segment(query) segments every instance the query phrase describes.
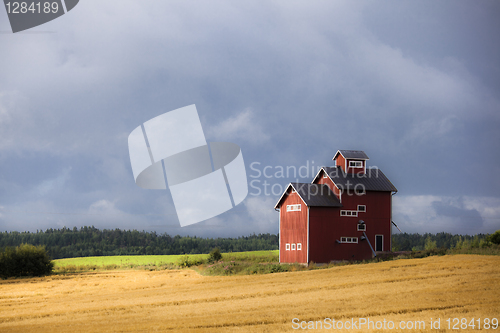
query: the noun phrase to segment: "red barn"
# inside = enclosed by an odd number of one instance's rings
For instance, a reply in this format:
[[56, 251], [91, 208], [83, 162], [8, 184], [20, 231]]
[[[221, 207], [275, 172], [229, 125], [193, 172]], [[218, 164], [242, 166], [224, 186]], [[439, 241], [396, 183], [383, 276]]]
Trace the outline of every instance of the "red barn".
[[333, 159], [336, 163], [336, 167], [322, 167], [311, 183], [290, 183], [274, 208], [280, 212], [279, 250], [281, 263], [326, 263], [337, 260], [362, 260], [371, 258], [378, 252], [391, 250], [392, 195], [398, 191], [380, 169], [366, 167], [368, 156], [362, 151], [338, 150]]

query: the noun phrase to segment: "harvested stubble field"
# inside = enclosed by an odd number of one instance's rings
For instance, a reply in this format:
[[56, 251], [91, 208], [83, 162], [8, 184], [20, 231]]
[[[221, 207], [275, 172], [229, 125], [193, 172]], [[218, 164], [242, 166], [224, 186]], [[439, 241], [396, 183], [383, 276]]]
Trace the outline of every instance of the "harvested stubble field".
[[138, 270], [108, 271], [0, 281], [0, 332], [144, 332], [165, 331], [198, 332], [292, 332], [292, 318], [313, 321], [331, 318], [346, 320], [368, 317], [373, 321], [424, 321], [428, 332], [430, 319], [441, 318], [441, 331], [446, 331], [446, 318], [498, 318], [500, 307], [500, 256], [454, 255], [335, 267], [328, 269], [263, 275], [222, 277], [202, 276], [191, 270], [142, 271]]

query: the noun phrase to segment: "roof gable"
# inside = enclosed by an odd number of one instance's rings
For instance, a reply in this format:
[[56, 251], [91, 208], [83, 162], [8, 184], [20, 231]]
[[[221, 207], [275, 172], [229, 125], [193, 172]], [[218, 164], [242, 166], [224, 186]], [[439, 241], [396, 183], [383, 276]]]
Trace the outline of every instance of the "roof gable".
[[333, 159], [334, 161], [340, 153], [345, 159], [350, 159], [367, 160], [369, 159], [365, 152], [364, 151], [356, 150], [338, 150], [334, 156]]
[[295, 183], [290, 183], [279, 200], [275, 206], [275, 209], [280, 207], [283, 200], [288, 195], [288, 191], [290, 187], [295, 190], [304, 203], [309, 207], [342, 207], [342, 205], [338, 199], [328, 186], [323, 184]]

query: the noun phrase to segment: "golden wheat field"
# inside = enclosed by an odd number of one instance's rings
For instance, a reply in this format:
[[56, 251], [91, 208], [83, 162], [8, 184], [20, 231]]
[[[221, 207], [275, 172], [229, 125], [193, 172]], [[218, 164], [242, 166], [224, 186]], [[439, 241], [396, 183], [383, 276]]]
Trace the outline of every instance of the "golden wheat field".
[[[349, 331], [385, 331], [374, 326], [376, 321], [410, 322], [423, 321], [426, 326], [421, 331], [429, 331], [431, 318], [440, 320], [440, 331], [448, 331], [446, 319], [457, 318], [484, 324], [484, 318], [500, 318], [500, 256], [457, 255], [392, 261], [371, 264], [334, 267], [328, 269], [263, 275], [222, 277], [202, 276], [191, 270], [142, 271], [138, 270], [108, 271], [61, 276], [0, 281], [0, 332], [232, 332], [289, 332], [301, 326], [327, 329], [328, 318], [338, 320], [347, 325], [357, 324]], [[359, 318], [367, 318], [373, 322], [370, 328], [360, 326]], [[468, 325], [463, 331], [474, 331]]]

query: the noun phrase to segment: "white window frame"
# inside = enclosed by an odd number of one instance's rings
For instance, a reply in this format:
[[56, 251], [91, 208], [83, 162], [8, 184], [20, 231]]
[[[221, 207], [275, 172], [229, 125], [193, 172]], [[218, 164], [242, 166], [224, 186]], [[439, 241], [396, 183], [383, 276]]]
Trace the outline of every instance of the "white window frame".
[[[366, 205], [358, 205], [357, 208], [358, 212], [364, 212], [362, 213], [366, 212]], [[363, 210], [360, 209], [360, 207], [363, 207]]]
[[340, 212], [340, 216], [345, 217], [357, 217], [358, 215], [358, 211], [356, 210], [341, 210]]
[[[358, 223], [357, 227], [357, 231], [366, 231], [366, 224], [362, 224]], [[364, 228], [362, 229], [360, 229], [360, 226], [364, 226]]]
[[290, 250], [290, 244], [288, 243], [287, 242], [285, 247], [287, 252], [288, 251]]
[[297, 211], [301, 211], [301, 204], [296, 204], [292, 205], [287, 205], [287, 210], [285, 211], [290, 212]]
[[349, 168], [363, 168], [363, 163], [362, 161], [350, 160], [349, 161]]
[[297, 250], [301, 250], [302, 248], [301, 247], [301, 243], [297, 243]]
[[358, 242], [358, 237], [341, 237], [340, 242], [341, 243], [348, 243], [357, 244]]
[[293, 243], [291, 245], [291, 250], [294, 251], [296, 250], [296, 245], [297, 244]]

